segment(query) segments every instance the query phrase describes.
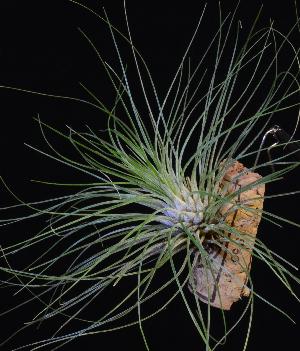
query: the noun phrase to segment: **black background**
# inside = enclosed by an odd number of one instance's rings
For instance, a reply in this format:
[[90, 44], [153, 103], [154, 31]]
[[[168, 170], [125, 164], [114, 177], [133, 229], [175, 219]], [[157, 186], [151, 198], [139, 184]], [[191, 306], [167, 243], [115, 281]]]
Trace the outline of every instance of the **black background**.
[[[116, 57], [108, 29], [88, 12], [67, 1], [19, 1], [11, 0], [0, 3], [0, 84], [48, 93], [87, 98], [77, 82], [82, 82], [105, 101], [111, 101], [111, 90], [95, 55], [77, 28], [82, 28], [93, 40], [108, 62], [115, 63]], [[42, 199], [67, 192], [63, 189], [50, 188], [31, 183], [30, 179], [46, 179], [51, 181], [86, 180], [83, 175], [60, 165], [25, 147], [24, 142], [43, 148], [44, 144], [38, 125], [33, 119], [39, 114], [41, 119], [62, 130], [66, 130], [65, 125], [70, 125], [76, 129], [83, 129], [85, 123], [95, 129], [105, 128], [105, 118], [97, 110], [76, 102], [44, 97], [2, 89], [0, 93], [0, 139], [1, 175], [16, 194], [26, 201]], [[134, 42], [146, 59], [157, 85], [159, 94], [164, 94], [193, 32], [204, 5], [204, 1], [135, 1], [127, 0], [127, 8]], [[280, 314], [258, 300], [256, 302], [253, 325], [248, 350], [272, 349], [276, 350], [291, 349], [299, 331], [299, 305], [267, 270], [254, 262], [253, 277], [256, 289], [276, 305], [290, 313], [298, 323], [295, 327]], [[177, 299], [168, 309], [145, 325], [145, 330], [152, 350], [204, 350], [181, 301]], [[238, 14], [245, 28], [250, 25], [262, 2], [264, 7], [259, 26], [267, 25], [272, 17], [278, 29], [287, 32], [296, 21], [294, 1], [248, 1], [242, 0]], [[143, 350], [143, 341], [136, 326], [119, 332], [83, 338], [63, 347], [63, 350], [85, 349], [114, 350]], [[260, 228], [261, 238], [275, 250], [295, 264], [299, 264], [299, 230], [286, 224], [282, 229], [263, 223]], [[82, 1], [100, 13], [104, 5], [112, 23], [125, 30], [123, 4], [122, 0]], [[218, 25], [217, 1], [208, 1], [209, 19], [197, 38], [197, 45], [192, 49], [191, 56], [196, 57], [210, 40], [209, 32]], [[274, 200], [266, 203], [272, 211], [295, 221], [299, 219], [298, 196]], [[28, 308], [24, 308], [1, 318], [1, 338], [5, 338], [31, 316]], [[17, 345], [23, 344], [47, 335], [47, 328], [54, 330], [57, 322], [48, 321], [40, 330], [29, 329], [4, 346], [2, 350], [8, 350]], [[269, 192], [298, 190], [299, 171], [295, 171]], [[222, 350], [239, 350], [245, 333], [246, 323], [234, 332]], [[12, 297], [12, 290], [0, 289], [0, 304], [2, 312], [22, 297]], [[3, 229], [0, 240], [2, 245], [7, 242], [5, 235], [12, 236], [29, 230], [29, 223], [10, 229]], [[283, 116], [281, 123], [290, 133], [293, 129], [294, 116]], [[14, 200], [1, 188], [1, 205], [12, 204]], [[241, 310], [240, 306], [234, 306], [232, 312], [233, 317]], [[227, 2], [223, 1], [224, 14], [229, 10]], [[37, 230], [38, 224], [30, 223], [30, 230]], [[102, 302], [95, 301], [95, 311]]]

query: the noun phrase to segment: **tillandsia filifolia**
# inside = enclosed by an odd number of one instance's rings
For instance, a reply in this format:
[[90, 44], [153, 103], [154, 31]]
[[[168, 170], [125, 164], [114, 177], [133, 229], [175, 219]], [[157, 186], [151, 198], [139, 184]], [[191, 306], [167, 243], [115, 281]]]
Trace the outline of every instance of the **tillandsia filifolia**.
[[[49, 337], [35, 340], [16, 349], [57, 349], [82, 336], [138, 326], [144, 342], [144, 349], [151, 350], [151, 345], [143, 326], [171, 303], [182, 302], [200, 338], [199, 349], [210, 351], [223, 345], [227, 337], [244, 319], [248, 318], [242, 349], [246, 349], [252, 324], [254, 298], [264, 302], [291, 319], [285, 312], [256, 290], [250, 273], [252, 259], [266, 266], [297, 300], [293, 285], [300, 280], [293, 274], [296, 267], [264, 243], [264, 233], [257, 234], [260, 220], [270, 223], [276, 228], [285, 223], [300, 227], [297, 223], [270, 210], [266, 200], [297, 194], [297, 190], [273, 194], [267, 190], [299, 165], [299, 145], [295, 136], [298, 123], [299, 92], [299, 49], [292, 43], [291, 36], [299, 36], [298, 16], [287, 34], [282, 34], [271, 20], [268, 26], [259, 27], [260, 11], [247, 29], [238, 18], [238, 6], [224, 16], [221, 4], [217, 13], [219, 23], [206, 48], [194, 59], [190, 54], [205, 21], [209, 5], [203, 3], [198, 22], [165, 94], [161, 96], [146, 60], [135, 46], [125, 1], [124, 8], [125, 31], [119, 30], [104, 10], [100, 13], [79, 2], [69, 1], [94, 17], [107, 27], [113, 47], [115, 59], [110, 62], [104, 58], [90, 36], [82, 29], [78, 30], [101, 65], [115, 93], [114, 100], [106, 104], [100, 95], [81, 83], [87, 99], [31, 91], [16, 87], [1, 86], [2, 88], [86, 104], [102, 115], [100, 131], [89, 128], [79, 133], [70, 126], [66, 134], [36, 117], [48, 149], [31, 148], [65, 166], [84, 173], [88, 180], [79, 184], [75, 178], [66, 185], [44, 181], [47, 186], [64, 186], [70, 194], [41, 201], [24, 202], [3, 182], [6, 187], [20, 204], [1, 208], [1, 225], [11, 227], [21, 221], [47, 217], [46, 225], [39, 231], [25, 238], [14, 233], [14, 243], [1, 248], [2, 287], [12, 286], [19, 292], [26, 291], [29, 297], [13, 308], [21, 308], [32, 300], [41, 308], [22, 329], [58, 318], [57, 328]], [[50, 133], [68, 143], [78, 154], [72, 158], [57, 150], [49, 138]], [[11, 261], [27, 250], [36, 254], [29, 265], [16, 269]], [[282, 111], [289, 116], [294, 132], [289, 135], [281, 128], [278, 116]], [[227, 323], [231, 308], [237, 304], [244, 304], [240, 315], [233, 324]], [[222, 324], [223, 335], [215, 336], [215, 323]], [[20, 207], [29, 210], [30, 214], [14, 214]], [[86, 312], [91, 306], [98, 314], [91, 318]], [[167, 265], [169, 276], [158, 275]], [[111, 307], [108, 295], [115, 295]], [[3, 344], [10, 345], [10, 337]], [[285, 56], [283, 70], [281, 60]]]

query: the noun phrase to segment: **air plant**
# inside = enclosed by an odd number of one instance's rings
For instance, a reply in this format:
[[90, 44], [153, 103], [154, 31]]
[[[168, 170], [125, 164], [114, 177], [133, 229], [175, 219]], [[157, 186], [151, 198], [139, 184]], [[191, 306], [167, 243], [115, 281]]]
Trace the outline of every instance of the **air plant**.
[[[81, 336], [138, 325], [144, 340], [145, 349], [150, 350], [150, 344], [143, 330], [143, 322], [155, 316], [172, 302], [179, 295], [207, 351], [222, 345], [228, 335], [249, 312], [249, 325], [245, 335], [244, 350], [247, 346], [251, 325], [255, 297], [262, 300], [287, 316], [288, 315], [254, 290], [250, 272], [252, 257], [268, 266], [289, 292], [297, 298], [289, 281], [300, 282], [293, 272], [294, 266], [263, 243], [263, 233], [257, 238], [257, 229], [261, 219], [276, 225], [281, 222], [299, 225], [263, 207], [264, 199], [298, 193], [268, 194], [269, 185], [297, 167], [300, 162], [293, 159], [298, 151], [293, 135], [283, 142], [280, 138], [273, 149], [284, 148], [284, 152], [267, 159], [262, 156], [270, 149], [265, 142], [266, 134], [275, 134], [274, 121], [280, 111], [294, 111], [299, 104], [299, 71], [298, 51], [289, 40], [290, 34], [298, 30], [297, 23], [286, 36], [281, 33], [271, 23], [269, 27], [256, 30], [258, 15], [242, 45], [236, 11], [223, 18], [220, 10], [220, 24], [206, 51], [201, 53], [199, 61], [195, 66], [189, 56], [189, 51], [197, 35], [206, 11], [205, 5], [199, 21], [165, 96], [161, 99], [147, 64], [133, 42], [125, 5], [126, 33], [120, 32], [110, 21], [104, 10], [103, 17], [82, 4], [70, 1], [92, 13], [108, 26], [117, 58], [117, 65], [106, 62], [99, 51], [84, 31], [79, 30], [101, 63], [115, 91], [115, 101], [110, 107], [98, 95], [82, 85], [90, 100], [59, 96], [58, 97], [88, 104], [99, 111], [106, 119], [105, 135], [89, 128], [83, 132], [77, 132], [70, 127], [66, 134], [36, 118], [50, 152], [30, 147], [62, 164], [83, 172], [92, 182], [84, 184], [60, 184], [77, 190], [68, 195], [37, 202], [23, 203], [19, 206], [30, 208], [31, 214], [12, 218], [2, 218], [1, 223], [5, 225], [40, 216], [48, 216], [47, 226], [24, 241], [17, 238], [15, 244], [2, 248], [2, 259], [6, 261], [0, 268], [7, 276], [5, 285], [13, 285], [30, 293], [28, 300], [43, 304], [41, 310], [28, 325], [33, 325], [59, 316], [64, 319], [53, 337], [20, 347], [34, 350], [46, 347], [55, 349]], [[84, 317], [84, 311], [110, 289], [128, 280], [132, 285], [109, 310], [99, 308], [99, 316], [93, 320]], [[10, 257], [43, 244], [47, 247], [30, 265], [20, 270], [10, 266]], [[49, 132], [69, 143], [78, 153], [78, 159], [72, 159], [57, 151], [47, 137]], [[234, 325], [228, 325], [226, 311], [244, 295], [247, 302], [241, 315]], [[219, 311], [225, 333], [219, 338], [214, 337], [213, 310]], [[279, 72], [280, 56], [289, 46], [293, 54], [287, 68]], [[147, 306], [159, 295], [170, 294], [149, 313]], [[157, 282], [160, 269], [170, 266], [171, 276]], [[131, 50], [131, 59], [123, 56], [119, 48], [120, 40]], [[63, 332], [75, 320], [83, 326], [70, 332]], [[137, 74], [134, 80], [128, 72], [130, 59]], [[143, 101], [135, 101], [136, 86], [142, 93]], [[214, 62], [206, 61], [210, 53], [214, 51]], [[2, 209], [3, 212], [13, 210], [14, 206]], [[228, 48], [232, 54], [225, 60]], [[297, 127], [297, 113], [294, 120]]]

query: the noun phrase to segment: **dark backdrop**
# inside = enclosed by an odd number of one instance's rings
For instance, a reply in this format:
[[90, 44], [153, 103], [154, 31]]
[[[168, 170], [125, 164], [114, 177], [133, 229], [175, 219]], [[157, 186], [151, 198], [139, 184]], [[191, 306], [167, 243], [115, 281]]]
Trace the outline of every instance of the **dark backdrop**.
[[[53, 94], [87, 98], [77, 82], [82, 82], [99, 95], [105, 101], [112, 102], [112, 91], [95, 55], [77, 28], [82, 28], [93, 40], [108, 62], [116, 63], [116, 57], [109, 32], [105, 26], [89, 13], [65, 0], [21, 1], [12, 0], [0, 2], [0, 84]], [[26, 201], [43, 199], [48, 197], [67, 193], [66, 189], [58, 189], [31, 183], [29, 179], [40, 179], [65, 182], [87, 180], [85, 176], [60, 165], [25, 147], [24, 142], [43, 148], [45, 144], [37, 124], [33, 119], [39, 115], [41, 119], [63, 130], [69, 125], [80, 130], [87, 124], [95, 129], [105, 128], [105, 118], [98, 111], [83, 104], [8, 90], [0, 90], [0, 127], [1, 175], [16, 194]], [[156, 82], [159, 94], [165, 93], [203, 8], [204, 1], [128, 1], [127, 6], [134, 42], [146, 59]], [[178, 298], [168, 309], [145, 325], [145, 331], [153, 350], [204, 350], [181, 302]], [[283, 348], [290, 349], [297, 338], [300, 326], [295, 326], [273, 309], [257, 300], [248, 351], [267, 349], [279, 350]], [[296, 21], [294, 1], [242, 1], [238, 13], [245, 28], [250, 25], [262, 2], [264, 7], [259, 26], [267, 25], [271, 17], [279, 29], [286, 33]], [[118, 332], [84, 338], [63, 347], [63, 350], [85, 349], [114, 350], [143, 350], [143, 343], [137, 327]], [[274, 277], [254, 262], [253, 277], [257, 289], [279, 307], [288, 311], [300, 323], [299, 306]], [[285, 224], [282, 229], [263, 223], [259, 233], [272, 248], [299, 266], [299, 232], [293, 227]], [[210, 40], [210, 32], [218, 26], [217, 2], [209, 0], [209, 16], [205, 28], [201, 29], [190, 56], [195, 59]], [[125, 31], [124, 11], [121, 0], [92, 1], [81, 1], [99, 12], [104, 5], [112, 22]], [[25, 307], [2, 317], [1, 322], [1, 338], [7, 336], [30, 317], [30, 307]], [[8, 351], [14, 346], [26, 343], [47, 335], [47, 331], [55, 328], [57, 321], [49, 321], [39, 330], [32, 328], [17, 336], [15, 340], [2, 347]], [[288, 198], [275, 200], [270, 206], [272, 211], [295, 221], [299, 219], [297, 202], [300, 197], [296, 195], [293, 199]], [[0, 244], [6, 244], [8, 237], [39, 229], [39, 221], [3, 229], [0, 239]], [[0, 303], [2, 311], [22, 300], [22, 296], [12, 297], [13, 290], [0, 289]], [[239, 350], [241, 341], [245, 334], [246, 322], [229, 339], [223, 350]], [[286, 181], [279, 184], [274, 192], [298, 189], [299, 170], [286, 177]], [[290, 133], [293, 129], [291, 122], [295, 120], [293, 116], [282, 116], [281, 123]], [[1, 192], [1, 207], [15, 202], [2, 187]], [[101, 313], [101, 301], [94, 301], [94, 308]], [[232, 312], [233, 317], [241, 310], [239, 306], [234, 306]], [[227, 2], [223, 1], [224, 14], [229, 10]]]

